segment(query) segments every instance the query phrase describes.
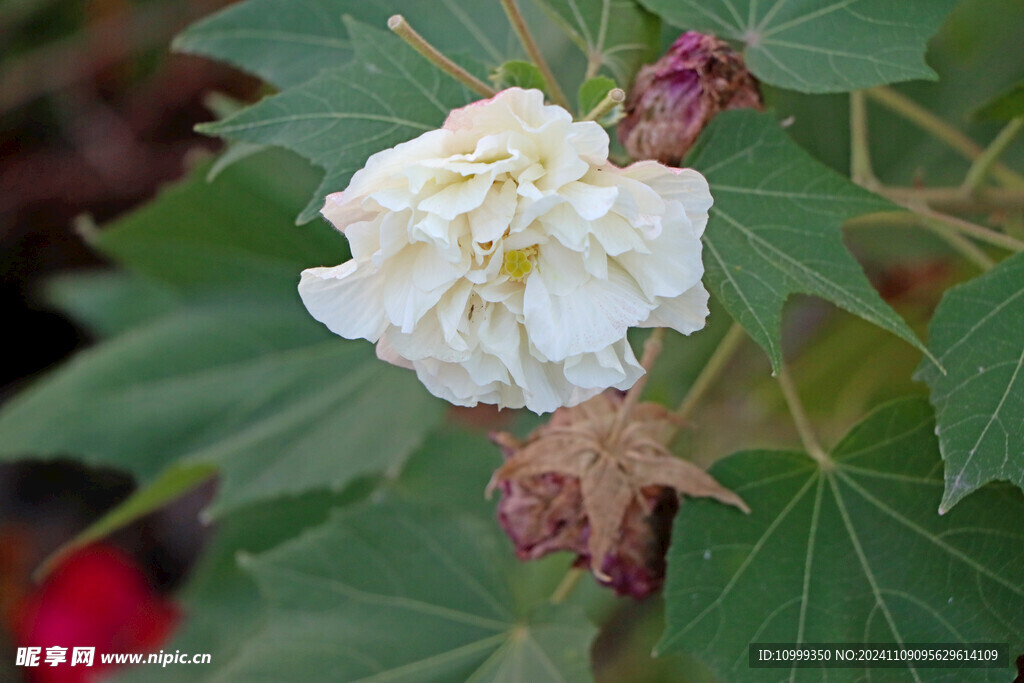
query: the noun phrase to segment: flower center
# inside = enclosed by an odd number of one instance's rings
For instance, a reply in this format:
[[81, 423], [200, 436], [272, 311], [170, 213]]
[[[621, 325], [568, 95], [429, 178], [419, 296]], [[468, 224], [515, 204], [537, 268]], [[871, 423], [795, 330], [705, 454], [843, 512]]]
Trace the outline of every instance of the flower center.
[[532, 259], [537, 255], [537, 247], [533, 246], [522, 250], [512, 250], [506, 253], [504, 257], [504, 269], [512, 279], [517, 280], [525, 279], [533, 270], [533, 264]]

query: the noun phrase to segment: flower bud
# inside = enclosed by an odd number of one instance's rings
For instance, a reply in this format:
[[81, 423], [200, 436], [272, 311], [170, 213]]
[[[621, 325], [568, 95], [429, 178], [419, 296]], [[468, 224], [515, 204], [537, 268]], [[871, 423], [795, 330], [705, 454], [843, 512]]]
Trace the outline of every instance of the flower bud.
[[712, 36], [690, 31], [680, 36], [662, 58], [639, 71], [625, 106], [626, 115], [619, 125], [618, 132], [620, 140], [634, 159], [653, 159], [669, 165], [677, 165], [694, 143], [700, 132], [715, 115], [724, 110], [742, 108], [762, 109], [763, 104], [757, 81], [746, 69], [742, 57], [725, 42]]

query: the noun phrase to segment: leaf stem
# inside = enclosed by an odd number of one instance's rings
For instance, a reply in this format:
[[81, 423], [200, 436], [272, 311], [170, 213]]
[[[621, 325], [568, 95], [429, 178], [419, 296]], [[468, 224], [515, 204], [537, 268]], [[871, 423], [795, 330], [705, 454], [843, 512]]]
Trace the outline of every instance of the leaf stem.
[[870, 158], [866, 99], [863, 91], [850, 92], [851, 179], [859, 185], [870, 188], [877, 187], [878, 182], [873, 173]]
[[875, 189], [878, 193], [899, 203], [914, 201], [924, 202], [936, 210], [958, 213], [978, 213], [1001, 210], [1024, 210], [1024, 189], [983, 187], [978, 187], [972, 195], [966, 195], [962, 187], [904, 187], [882, 186]]
[[1005, 234], [960, 218], [934, 211], [922, 205], [909, 205], [909, 209], [920, 216], [946, 225], [962, 233], [984, 242], [1015, 252], [1024, 251], [1024, 242]]
[[576, 567], [570, 567], [557, 587], [549, 599], [549, 602], [554, 605], [562, 604], [571, 593], [584, 573], [584, 570]]
[[565, 94], [561, 89], [551, 69], [530, 32], [525, 20], [519, 9], [516, 0], [500, 0], [503, 8], [514, 30], [532, 62], [537, 66], [547, 83], [550, 95], [555, 103], [568, 110], [571, 106]]
[[848, 228], [855, 228], [870, 225], [893, 226], [920, 226], [930, 230], [943, 240], [952, 248], [983, 270], [987, 270], [994, 265], [994, 261], [981, 249], [971, 241], [947, 226], [914, 213], [902, 211], [890, 211], [865, 214], [847, 221], [844, 226]]
[[[870, 89], [866, 91], [867, 96], [889, 109], [897, 113], [943, 142], [969, 160], [973, 161], [982, 156], [984, 150], [966, 135], [925, 109], [909, 98], [885, 86]], [[1024, 178], [1005, 165], [997, 162], [992, 165], [991, 171], [994, 177], [1004, 186], [1020, 188], [1024, 187]]]
[[598, 104], [580, 120], [583, 121], [596, 121], [603, 117], [613, 109], [617, 105], [625, 101], [626, 95], [624, 90], [620, 88], [612, 88]]
[[652, 368], [663, 348], [664, 328], [655, 328], [645, 342], [642, 357], [640, 363], [646, 371], [627, 392], [623, 401], [619, 407], [615, 422], [609, 433], [609, 440], [613, 441], [625, 426], [634, 407], [638, 402], [641, 394], [648, 380]]
[[444, 55], [415, 31], [402, 15], [396, 14], [389, 18], [387, 24], [388, 28], [429, 61], [442, 71], [454, 78], [470, 89], [484, 97], [493, 97], [497, 92]]
[[745, 331], [739, 323], [734, 322], [721, 341], [691, 386], [680, 405], [673, 414], [680, 421], [686, 420], [737, 350], [745, 337]]
[[967, 174], [963, 186], [964, 193], [970, 195], [980, 189], [991, 171], [993, 166], [1024, 127], [1024, 117], [1019, 117], [1010, 121], [999, 133], [996, 137], [978, 158], [974, 161]]
[[941, 222], [925, 219], [919, 221], [923, 227], [930, 230], [951, 247], [984, 272], [990, 269], [996, 264], [986, 253], [971, 241]]
[[786, 365], [782, 364], [778, 377], [779, 384], [794, 422], [795, 427], [806, 450], [811, 457], [824, 468], [831, 468], [833, 463], [821, 445], [813, 431], [811, 424]]

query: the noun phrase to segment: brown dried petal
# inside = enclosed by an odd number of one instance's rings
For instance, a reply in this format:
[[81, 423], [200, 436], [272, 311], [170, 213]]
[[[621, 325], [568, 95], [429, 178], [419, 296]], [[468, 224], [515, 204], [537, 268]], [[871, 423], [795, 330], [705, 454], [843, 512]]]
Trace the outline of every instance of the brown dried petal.
[[748, 511], [740, 497], [721, 486], [701, 468], [672, 456], [666, 447], [677, 427], [671, 414], [659, 404], [638, 403], [620, 425], [619, 412], [625, 405], [620, 392], [607, 392], [575, 407], [556, 411], [548, 424], [536, 429], [524, 443], [506, 433], [493, 434], [491, 439], [501, 447], [507, 462], [495, 472], [488, 490], [500, 487], [503, 495], [498, 507], [499, 522], [515, 543], [518, 557], [531, 560], [560, 549], [577, 553], [577, 565], [589, 567], [599, 581], [622, 593], [641, 598], [660, 586], [664, 572], [664, 554], [679, 494], [713, 498]]

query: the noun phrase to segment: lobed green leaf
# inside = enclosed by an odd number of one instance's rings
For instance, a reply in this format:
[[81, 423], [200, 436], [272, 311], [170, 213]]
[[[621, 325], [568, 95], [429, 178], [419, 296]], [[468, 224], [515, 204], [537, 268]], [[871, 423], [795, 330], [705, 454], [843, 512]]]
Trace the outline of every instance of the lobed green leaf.
[[[359, 31], [363, 24], [383, 28], [391, 14], [402, 13], [427, 40], [443, 51], [467, 51], [479, 61], [494, 67], [515, 53], [510, 49], [509, 27], [499, 3], [467, 0], [308, 0], [250, 0], [229, 7], [191, 26], [176, 39], [174, 47], [181, 51], [204, 55], [234, 64], [281, 88], [289, 87], [306, 81], [324, 70], [342, 67], [353, 58], [357, 36], [349, 35], [353, 25]], [[346, 15], [361, 23], [350, 25], [345, 20]]]
[[640, 67], [656, 58], [660, 25], [658, 18], [645, 10], [635, 0], [533, 0], [550, 15], [588, 59], [587, 77], [595, 76], [603, 67], [620, 83], [629, 84]]
[[819, 93], [849, 91], [881, 84], [918, 79], [936, 79], [936, 74], [923, 60], [927, 41], [937, 30], [958, 0], [734, 0], [639, 0], [645, 7], [680, 28], [708, 33], [743, 44], [747, 67], [760, 79], [767, 83], [799, 91]]
[[889, 331], [920, 349], [925, 349], [904, 321], [882, 300], [842, 242], [840, 227], [845, 220], [861, 214], [895, 209], [891, 203], [864, 190], [817, 162], [788, 138], [771, 115], [745, 110], [724, 112], [707, 127], [686, 163], [706, 175], [715, 201], [704, 240], [707, 283], [729, 312], [767, 352], [776, 372], [781, 365], [781, 309], [787, 297], [798, 292], [819, 296]]
[[[724, 681], [822, 681], [821, 669], [749, 669], [748, 646], [751, 642], [932, 643], [1007, 642], [1012, 654], [1024, 649], [1024, 565], [1020, 562], [1024, 533], [1024, 495], [1008, 486], [990, 487], [967, 500], [954, 512], [942, 517], [935, 514], [942, 485], [932, 413], [924, 399], [910, 399], [887, 404], [854, 428], [831, 452], [833, 467], [824, 469], [802, 453], [760, 451], [739, 453], [720, 461], [709, 471], [718, 481], [743, 496], [753, 511], [748, 517], [706, 501], [691, 501], [681, 508], [674, 527], [665, 592], [667, 627], [659, 648], [661, 652], [689, 651], [708, 663]], [[875, 671], [887, 680], [966, 680], [964, 670], [910, 667]], [[971, 669], [971, 681], [1003, 681], [1013, 675], [1008, 669]]]
[[349, 66], [325, 71], [312, 79], [223, 120], [202, 126], [201, 131], [251, 143], [273, 145], [291, 149], [326, 170], [319, 189], [299, 217], [300, 223], [313, 219], [321, 208], [327, 194], [344, 189], [354, 172], [362, 167], [371, 154], [440, 127], [451, 109], [464, 105], [473, 99], [464, 87], [437, 69], [401, 40], [389, 34], [346, 19], [358, 58]]
[[945, 491], [939, 511], [946, 512], [973, 491], [990, 481], [1008, 479], [1024, 489], [1024, 254], [1017, 254], [976, 279], [947, 291], [930, 324], [928, 346], [948, 371], [944, 374], [928, 362], [922, 363], [914, 377], [929, 383], [930, 399], [937, 415], [939, 444], [945, 464]]

